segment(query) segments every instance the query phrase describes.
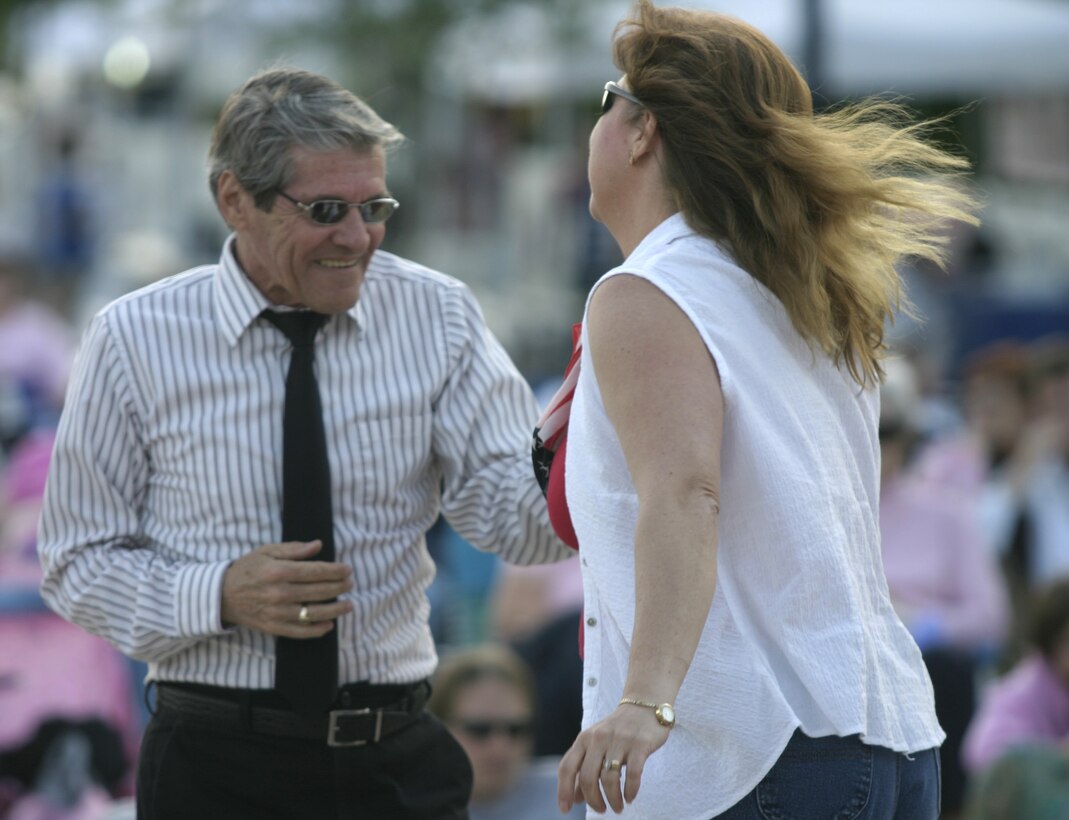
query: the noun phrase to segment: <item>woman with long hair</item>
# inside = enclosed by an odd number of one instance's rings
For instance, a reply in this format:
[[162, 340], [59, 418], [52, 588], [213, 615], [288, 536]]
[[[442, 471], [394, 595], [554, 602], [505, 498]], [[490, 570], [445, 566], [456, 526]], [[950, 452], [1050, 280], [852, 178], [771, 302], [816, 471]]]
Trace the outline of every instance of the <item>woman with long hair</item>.
[[972, 201], [959, 182], [967, 163], [930, 143], [896, 103], [872, 101], [815, 113], [809, 87], [787, 57], [759, 30], [725, 15], [655, 6], [642, 0], [614, 36], [614, 58], [623, 76], [605, 86], [601, 116], [590, 137], [590, 210], [618, 242], [625, 261], [595, 283], [584, 313], [567, 430], [567, 452], [549, 466], [550, 502], [556, 522], [574, 525], [584, 574], [584, 729], [561, 763], [558, 797], [563, 811], [582, 799], [595, 811], [674, 820], [767, 817], [935, 818], [939, 799], [937, 748], [943, 739], [921, 653], [891, 606], [880, 557], [878, 399], [885, 321], [904, 300], [895, 265], [906, 256], [942, 261], [941, 226], [953, 219], [974, 222]]

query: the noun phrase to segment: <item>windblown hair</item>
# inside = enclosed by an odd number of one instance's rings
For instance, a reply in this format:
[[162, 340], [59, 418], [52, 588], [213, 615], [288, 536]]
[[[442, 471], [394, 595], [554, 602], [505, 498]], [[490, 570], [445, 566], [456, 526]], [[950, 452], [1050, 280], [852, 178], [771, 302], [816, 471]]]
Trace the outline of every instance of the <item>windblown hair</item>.
[[909, 310], [895, 266], [907, 256], [945, 263], [945, 225], [952, 219], [976, 224], [975, 204], [958, 180], [968, 169], [967, 162], [922, 139], [926, 124], [910, 122], [907, 110], [895, 102], [871, 100], [815, 114], [808, 85], [783, 52], [759, 31], [742, 21], [720, 14], [672, 8], [655, 8], [649, 0], [638, 0], [631, 18], [620, 22], [614, 35], [614, 59], [643, 108], [655, 117], [665, 148], [664, 177], [679, 210], [693, 229], [725, 246], [737, 262], [780, 300], [800, 336], [844, 366], [862, 387], [881, 380], [885, 322], [897, 307]]
[[209, 182], [213, 198], [217, 197], [219, 176], [229, 169], [262, 210], [269, 210], [279, 189], [285, 187], [292, 175], [291, 148], [301, 146], [318, 152], [348, 148], [360, 152], [380, 147], [386, 151], [404, 141], [402, 134], [350, 91], [324, 76], [296, 68], [278, 67], [254, 75], [227, 99], [215, 124], [209, 156]]

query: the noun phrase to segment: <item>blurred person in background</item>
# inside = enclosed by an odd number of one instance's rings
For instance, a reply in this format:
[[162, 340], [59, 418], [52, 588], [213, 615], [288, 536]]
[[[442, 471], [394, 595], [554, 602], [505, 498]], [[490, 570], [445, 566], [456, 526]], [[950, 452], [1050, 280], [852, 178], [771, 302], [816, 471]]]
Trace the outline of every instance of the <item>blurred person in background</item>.
[[570, 748], [580, 728], [582, 708], [582, 660], [577, 637], [581, 635], [582, 581], [578, 561], [573, 559], [548, 565], [521, 567], [502, 564], [490, 599], [491, 635], [497, 640], [508, 642], [531, 668], [534, 675], [539, 713], [553, 715], [555, 719], [537, 722], [534, 734], [534, 752], [538, 756], [561, 755]]
[[[471, 760], [474, 775], [470, 816], [473, 820], [544, 820], [558, 815], [556, 798], [558, 757], [532, 758], [535, 723], [557, 720], [557, 715], [537, 713], [535, 685], [531, 670], [515, 652], [500, 644], [485, 644], [458, 650], [444, 658], [436, 675], [428, 708], [449, 727]], [[569, 813], [569, 817], [578, 818], [586, 816], [583, 807], [577, 804]]]
[[970, 502], [960, 494], [924, 478], [913, 471], [913, 459], [921, 433], [918, 379], [911, 363], [905, 358], [892, 358], [884, 361], [885, 377], [880, 389], [881, 406], [879, 426], [881, 478], [879, 517], [882, 557], [892, 604], [921, 650], [933, 685], [937, 718], [948, 736], [940, 748], [943, 817], [952, 816], [962, 808], [966, 779], [960, 760], [961, 742], [975, 708], [975, 687], [979, 671], [986, 669], [1003, 644], [1009, 616], [1005, 583], [996, 558], [987, 548]]
[[502, 561], [498, 555], [477, 550], [455, 532], [443, 518], [439, 519], [427, 534], [428, 550], [436, 566], [435, 578], [427, 591], [431, 606], [430, 622], [435, 641], [439, 648], [465, 646], [485, 641], [491, 636], [489, 601], [503, 567], [512, 566]]
[[940, 224], [947, 218], [973, 219], [970, 198], [948, 179], [966, 164], [921, 140], [894, 105], [872, 102], [817, 115], [806, 83], [782, 52], [759, 31], [726, 15], [656, 7], [644, 0], [616, 32], [613, 57], [623, 76], [605, 86], [601, 115], [590, 137], [591, 212], [612, 234], [626, 260], [596, 284], [583, 319], [578, 372], [567, 425], [566, 504], [578, 540], [585, 594], [584, 729], [561, 762], [558, 795], [563, 811], [584, 799], [595, 812], [611, 809], [628, 817], [691, 820], [783, 816], [934, 819], [939, 800], [937, 747], [944, 738], [935, 715], [931, 685], [918, 648], [892, 607], [880, 561], [878, 395], [885, 320], [902, 294], [895, 265], [905, 254], [941, 259]]
[[[967, 427], [961, 435], [933, 443], [918, 456], [918, 471], [929, 479], [963, 493], [974, 505], [979, 524], [989, 548], [1000, 559], [1011, 597], [1011, 611], [1020, 614], [1036, 588], [1069, 571], [1069, 468], [1066, 464], [1069, 447], [1069, 387], [1069, 349], [1063, 340], [1049, 339], [1029, 345], [1011, 340], [1000, 341], [973, 352], [963, 363], [962, 403]], [[1026, 620], [1015, 616], [1005, 656], [1011, 664], [1023, 648]]]
[[93, 217], [99, 202], [80, 164], [80, 144], [76, 127], [59, 127], [52, 139], [51, 163], [43, 169], [43, 181], [38, 192], [35, 234], [35, 245], [43, 279], [51, 292], [51, 299], [67, 314], [73, 306], [73, 301], [87, 277], [91, 275], [96, 252], [97, 230]]
[[1037, 466], [1025, 494], [1025, 503], [1032, 537], [1026, 561], [1033, 584], [1069, 574], [1069, 336], [1054, 336], [1038, 340], [1030, 346], [1030, 369], [1033, 388], [1033, 415], [1028, 425], [1028, 436], [1037, 455]]
[[923, 343], [902, 345], [889, 340], [888, 345], [910, 363], [917, 377], [918, 399], [919, 412], [917, 422], [922, 443], [946, 438], [960, 433], [964, 424], [961, 411], [959, 397], [946, 376], [947, 368], [944, 360], [939, 351]]
[[968, 729], [963, 748], [963, 760], [967, 769], [974, 775], [981, 774], [1014, 748], [1026, 745], [1043, 745], [1063, 755], [1069, 754], [1069, 578], [1062, 578], [1040, 589], [1031, 600], [1029, 637], [1032, 650], [1005, 676], [989, 685], [982, 698], [980, 706]]
[[560, 616], [573, 613], [582, 607], [582, 579], [577, 559], [546, 565], [526, 567], [504, 564], [500, 567], [490, 594], [490, 629], [495, 640], [518, 641], [529, 637]]
[[956, 435], [936, 439], [918, 455], [917, 469], [927, 477], [961, 491], [992, 498], [981, 502], [982, 525], [993, 552], [1003, 554], [1008, 548], [1014, 525], [1012, 502], [1015, 488], [1027, 475], [1030, 464], [1023, 463], [1022, 438], [1029, 412], [1030, 389], [1026, 345], [1009, 339], [995, 342], [973, 351], [965, 357], [961, 365], [960, 401], [965, 427]]
[[128, 799], [133, 791], [133, 770], [142, 726], [137, 707], [137, 689], [128, 661], [103, 640], [76, 627], [45, 608], [38, 592], [42, 573], [36, 551], [36, 530], [54, 436], [52, 429], [39, 428], [20, 439], [0, 473], [0, 816], [12, 820], [76, 818], [83, 820], [100, 817], [118, 799]]
[[1012, 748], [971, 784], [963, 820], [1063, 820], [1069, 816], [1069, 755], [1056, 746], [1023, 745]]
[[36, 428], [54, 426], [62, 407], [75, 347], [72, 331], [62, 316], [47, 303], [33, 295], [33, 267], [20, 258], [0, 258], [0, 441], [5, 451], [10, 450], [22, 436]]
[[885, 362], [885, 378], [880, 390], [881, 400], [879, 435], [881, 458], [880, 530], [884, 567], [894, 607], [922, 650], [940, 647], [950, 647], [987, 654], [999, 645], [1006, 635], [1008, 612], [1005, 585], [993, 555], [989, 551], [967, 501], [912, 470], [919, 434], [916, 380], [907, 360], [893, 358]]
[[140, 818], [465, 817], [471, 785], [471, 767], [453, 736], [423, 708], [436, 659], [425, 592], [435, 572], [424, 538], [439, 512], [472, 545], [527, 563], [559, 559], [568, 551], [551, 534], [544, 501], [530, 475], [525, 431], [538, 413], [532, 392], [487, 327], [472, 294], [461, 282], [381, 250], [386, 220], [398, 206], [386, 185], [386, 152], [403, 137], [362, 101], [323, 75], [279, 67], [256, 75], [228, 98], [217, 121], [210, 151], [210, 189], [230, 230], [218, 264], [195, 268], [123, 297], [97, 313], [86, 332], [51, 464], [40, 533], [43, 596], [56, 611], [147, 664], [158, 702], [140, 748], [137, 797]]

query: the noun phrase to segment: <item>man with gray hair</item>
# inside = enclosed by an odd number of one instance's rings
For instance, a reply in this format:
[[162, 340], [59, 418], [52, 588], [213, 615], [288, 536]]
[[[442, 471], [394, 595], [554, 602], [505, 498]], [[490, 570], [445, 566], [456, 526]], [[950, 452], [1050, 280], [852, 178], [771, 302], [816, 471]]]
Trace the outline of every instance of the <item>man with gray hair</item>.
[[440, 510], [464, 538], [517, 564], [559, 560], [570, 553], [551, 533], [542, 494], [530, 476], [528, 434], [538, 410], [531, 391], [489, 331], [469, 290], [456, 280], [379, 249], [387, 220], [398, 207], [386, 184], [386, 152], [403, 138], [346, 89], [317, 74], [284, 67], [255, 75], [228, 99], [215, 126], [209, 185], [231, 233], [218, 264], [198, 267], [127, 295], [101, 310], [86, 331], [53, 456], [39, 539], [44, 598], [55, 611], [146, 663], [159, 697], [140, 750], [137, 792], [139, 818], [464, 818], [471, 786], [471, 765], [448, 731], [423, 709], [437, 657], [428, 622], [427, 588], [435, 572], [424, 537]]

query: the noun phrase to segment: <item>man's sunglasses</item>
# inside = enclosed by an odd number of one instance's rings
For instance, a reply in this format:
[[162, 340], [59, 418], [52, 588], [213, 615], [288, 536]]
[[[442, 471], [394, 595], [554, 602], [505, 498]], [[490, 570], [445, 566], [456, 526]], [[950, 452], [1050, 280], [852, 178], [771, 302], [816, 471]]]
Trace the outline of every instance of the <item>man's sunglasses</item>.
[[526, 738], [531, 734], [533, 727], [530, 721], [510, 721], [473, 720], [469, 721], [457, 721], [456, 726], [472, 738], [479, 740], [485, 740], [496, 734], [502, 734], [514, 741]]
[[351, 208], [357, 208], [363, 221], [368, 224], [384, 223], [399, 207], [399, 202], [391, 197], [378, 197], [359, 203], [350, 203], [342, 200], [322, 199], [307, 203], [300, 202], [278, 188], [277, 193], [304, 212], [315, 224], [327, 226], [335, 225], [343, 221]]
[[601, 114], [607, 113], [611, 108], [616, 96], [622, 97], [636, 105], [643, 106], [639, 99], [613, 81], [610, 81], [605, 84], [601, 104]]

